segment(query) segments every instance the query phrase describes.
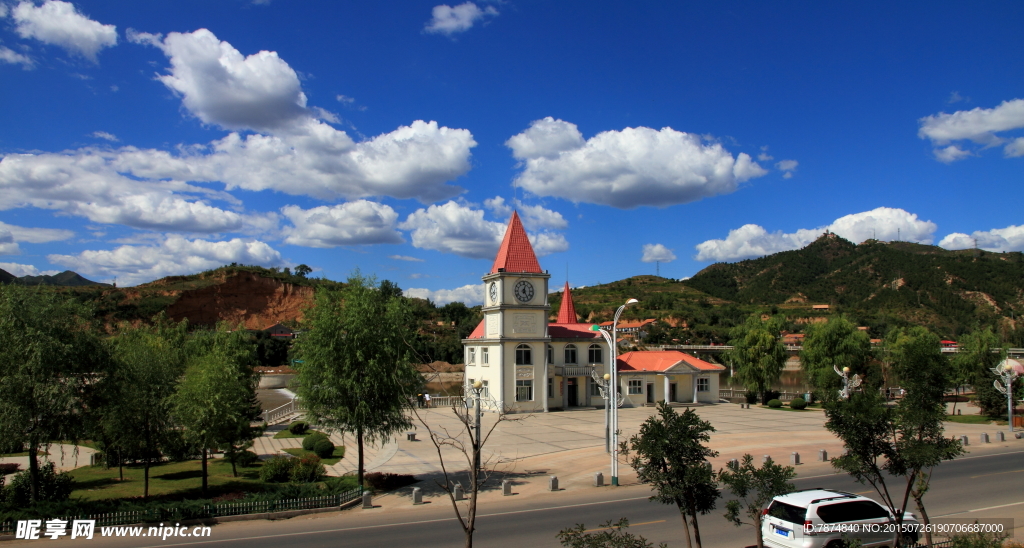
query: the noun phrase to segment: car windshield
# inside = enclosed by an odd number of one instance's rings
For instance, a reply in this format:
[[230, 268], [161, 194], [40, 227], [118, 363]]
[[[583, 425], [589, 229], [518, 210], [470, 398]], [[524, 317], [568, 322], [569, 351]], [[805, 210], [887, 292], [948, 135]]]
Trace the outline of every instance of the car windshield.
[[807, 509], [777, 501], [773, 501], [768, 511], [768, 515], [791, 523], [800, 524], [804, 524]]
[[826, 523], [836, 523], [871, 519], [888, 518], [888, 513], [883, 507], [872, 501], [860, 500], [820, 506], [817, 510], [817, 515]]

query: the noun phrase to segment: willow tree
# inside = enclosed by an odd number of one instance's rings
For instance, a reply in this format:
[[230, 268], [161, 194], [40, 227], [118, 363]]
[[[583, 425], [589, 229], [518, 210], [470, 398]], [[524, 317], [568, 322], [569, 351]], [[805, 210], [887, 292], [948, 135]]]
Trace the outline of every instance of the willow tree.
[[780, 321], [774, 317], [763, 321], [758, 313], [748, 317], [744, 324], [734, 329], [731, 342], [734, 348], [730, 353], [731, 360], [737, 367], [737, 377], [748, 389], [757, 393], [762, 403], [767, 404], [766, 393], [778, 381], [788, 356], [780, 338]]
[[842, 387], [842, 378], [834, 371], [849, 368], [851, 374], [865, 375], [868, 365], [872, 358], [872, 350], [869, 336], [843, 316], [829, 318], [828, 322], [808, 325], [800, 357], [808, 381], [821, 397], [829, 399], [834, 398]]
[[389, 282], [377, 285], [374, 279], [363, 277], [356, 271], [341, 290], [318, 287], [312, 306], [304, 312], [304, 333], [296, 342], [299, 395], [309, 420], [325, 429], [353, 434], [357, 443], [357, 471], [359, 486], [363, 485], [364, 467], [364, 443], [383, 443], [400, 431], [412, 427], [412, 422], [405, 412], [409, 396], [423, 382], [409, 361], [413, 319], [404, 297], [393, 290], [398, 288]]
[[77, 440], [85, 430], [89, 395], [101, 385], [107, 365], [106, 354], [93, 323], [93, 313], [91, 309], [61, 294], [36, 288], [8, 285], [0, 287], [0, 408], [0, 440], [27, 447], [29, 455], [30, 499], [34, 502], [39, 500], [40, 468], [38, 458], [40, 449], [57, 440]]

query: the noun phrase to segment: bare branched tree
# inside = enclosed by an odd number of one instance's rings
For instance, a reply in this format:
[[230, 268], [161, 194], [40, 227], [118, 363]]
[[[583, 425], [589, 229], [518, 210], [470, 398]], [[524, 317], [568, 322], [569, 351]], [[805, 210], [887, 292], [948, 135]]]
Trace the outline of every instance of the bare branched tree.
[[[482, 455], [483, 448], [498, 425], [504, 422], [515, 422], [523, 420], [528, 416], [511, 417], [511, 407], [500, 407], [492, 400], [492, 406], [497, 409], [497, 413], [486, 413], [487, 418], [494, 421], [489, 427], [477, 429], [475, 402], [470, 398], [466, 398], [472, 405], [466, 405], [456, 400], [451, 409], [458, 420], [460, 426], [454, 431], [442, 426], [431, 427], [415, 407], [411, 408], [418, 421], [426, 429], [437, 452], [444, 480], [435, 482], [447, 494], [465, 535], [465, 548], [472, 548], [476, 522], [478, 494], [483, 484], [495, 473], [509, 473], [509, 469], [499, 469], [499, 461], [493, 456], [484, 459]], [[469, 486], [465, 494], [468, 500], [458, 501], [455, 494], [456, 485], [462, 485], [457, 481], [458, 471], [449, 469], [450, 463], [446, 463], [443, 448], [453, 449], [464, 455]]]

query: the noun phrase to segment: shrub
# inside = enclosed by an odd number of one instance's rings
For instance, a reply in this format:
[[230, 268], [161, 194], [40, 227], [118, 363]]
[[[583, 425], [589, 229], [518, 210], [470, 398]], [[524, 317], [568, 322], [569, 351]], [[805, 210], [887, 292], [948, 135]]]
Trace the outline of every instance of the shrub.
[[252, 451], [247, 450], [237, 453], [234, 458], [236, 463], [243, 467], [247, 467], [251, 466], [259, 460], [258, 455]]
[[[38, 473], [38, 500], [48, 502], [61, 502], [67, 500], [71, 494], [73, 480], [71, 475], [67, 472], [57, 473], [53, 462], [48, 462], [40, 466]], [[7, 490], [7, 502], [12, 506], [29, 506], [31, 495], [31, 483], [29, 471], [21, 471], [14, 476]]]
[[10, 474], [12, 474], [19, 471], [20, 464], [16, 463], [0, 463], [0, 476], [4, 476]]
[[802, 398], [797, 397], [793, 399], [790, 403], [790, 407], [793, 409], [800, 410], [807, 408], [807, 402]]
[[307, 423], [300, 421], [296, 421], [291, 424], [288, 429], [291, 434], [297, 435], [301, 435], [305, 433], [309, 429], [309, 425]]
[[322, 459], [332, 457], [336, 446], [327, 438], [323, 438], [316, 442], [312, 450], [316, 455]]
[[756, 404], [759, 396], [756, 392], [748, 391], [745, 393], [746, 403], [749, 404]]
[[[181, 462], [200, 458], [202, 451], [186, 440], [185, 440], [181, 431], [172, 431], [166, 437], [162, 445], [163, 452], [172, 462]], [[108, 466], [117, 466], [116, 460], [113, 455], [107, 459]], [[114, 453], [114, 451], [107, 451], [107, 453]]]
[[767, 402], [767, 406], [771, 408], [781, 408], [783, 405], [780, 399], [772, 399]]
[[307, 455], [297, 460], [291, 470], [290, 477], [291, 481], [298, 483], [314, 483], [319, 481], [327, 473], [318, 455]]
[[327, 435], [320, 432], [316, 432], [305, 437], [302, 442], [302, 448], [308, 451], [313, 451], [315, 446], [320, 440], [324, 440], [328, 439]]
[[766, 390], [762, 397], [762, 404], [769, 404], [770, 401], [774, 399], [778, 399], [780, 395], [779, 391], [770, 390]]
[[0, 441], [0, 454], [20, 453], [25, 450], [24, 445], [20, 440], [14, 441], [2, 440], [4, 441]]
[[410, 485], [418, 481], [414, 476], [405, 474], [382, 473], [378, 472], [372, 472], [364, 475], [364, 482], [370, 487], [378, 491], [389, 491]]
[[275, 456], [265, 462], [259, 472], [261, 481], [268, 483], [279, 483], [289, 481], [296, 459], [277, 456]]

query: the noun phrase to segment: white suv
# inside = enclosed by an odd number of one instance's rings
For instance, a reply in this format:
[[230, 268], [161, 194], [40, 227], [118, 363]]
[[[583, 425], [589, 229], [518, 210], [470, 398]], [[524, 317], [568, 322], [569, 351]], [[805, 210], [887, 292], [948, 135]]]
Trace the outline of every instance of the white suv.
[[[843, 546], [843, 536], [850, 540], [859, 539], [864, 547], [894, 547], [896, 538], [895, 519], [888, 509], [869, 498], [846, 492], [822, 489], [811, 489], [777, 496], [763, 512], [762, 523], [762, 535], [765, 546], [775, 548], [839, 548]], [[903, 512], [903, 521], [912, 531], [918, 522], [913, 513]], [[916, 543], [917, 533], [904, 532], [904, 544]]]

